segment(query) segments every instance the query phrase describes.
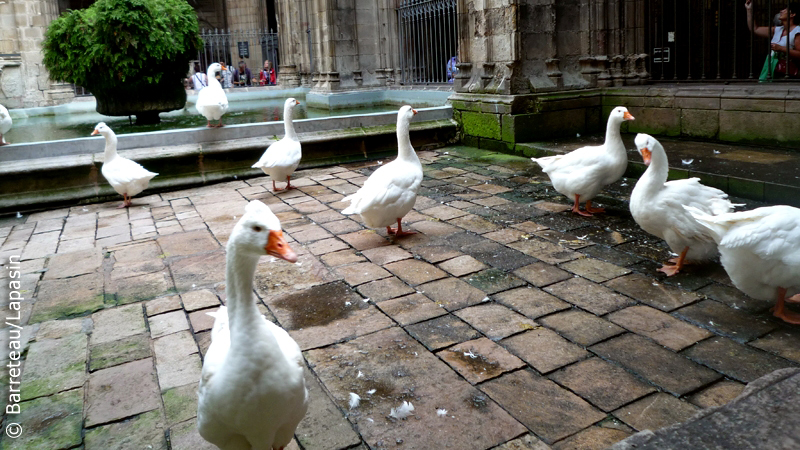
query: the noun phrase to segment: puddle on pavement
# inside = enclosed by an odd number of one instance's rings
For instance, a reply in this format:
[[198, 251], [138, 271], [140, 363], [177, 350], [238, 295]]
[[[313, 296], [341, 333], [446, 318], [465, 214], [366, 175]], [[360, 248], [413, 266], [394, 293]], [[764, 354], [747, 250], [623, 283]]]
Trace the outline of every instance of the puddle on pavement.
[[341, 282], [336, 282], [310, 288], [304, 291], [288, 295], [276, 301], [274, 305], [279, 308], [290, 311], [291, 329], [301, 329], [327, 325], [337, 320], [345, 318], [355, 311], [368, 308], [368, 304], [362, 301], [360, 296], [353, 291], [345, 284]]

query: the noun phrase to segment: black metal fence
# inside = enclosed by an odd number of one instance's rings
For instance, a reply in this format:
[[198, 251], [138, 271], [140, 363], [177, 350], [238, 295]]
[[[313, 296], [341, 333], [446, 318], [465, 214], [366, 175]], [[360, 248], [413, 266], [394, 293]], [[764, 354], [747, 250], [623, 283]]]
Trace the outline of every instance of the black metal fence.
[[397, 9], [400, 47], [401, 83], [412, 84], [452, 83], [456, 73], [457, 53], [457, 0], [402, 0]]
[[[647, 0], [645, 6], [648, 19], [647, 46], [650, 55], [648, 66], [652, 82], [696, 81], [701, 82], [720, 81], [778, 81], [789, 79], [783, 73], [767, 70], [763, 78], [762, 71], [771, 52], [770, 43], [773, 33], [770, 31], [770, 38], [755, 36], [748, 28], [745, 0]], [[752, 13], [755, 26], [774, 26], [781, 10], [788, 7], [789, 0], [752, 0]], [[789, 73], [798, 64], [800, 60], [789, 60]], [[785, 58], [786, 53], [775, 52], [775, 56]], [[796, 16], [800, 23], [800, 11]], [[780, 44], [788, 47], [786, 41]]]
[[262, 67], [265, 60], [270, 60], [277, 74], [279, 63], [279, 45], [277, 32], [270, 30], [225, 30], [216, 29], [212, 30], [202, 30], [200, 34], [204, 44], [197, 56], [203, 70], [214, 62], [223, 62], [227, 64], [236, 64], [240, 61], [245, 61], [255, 76]]

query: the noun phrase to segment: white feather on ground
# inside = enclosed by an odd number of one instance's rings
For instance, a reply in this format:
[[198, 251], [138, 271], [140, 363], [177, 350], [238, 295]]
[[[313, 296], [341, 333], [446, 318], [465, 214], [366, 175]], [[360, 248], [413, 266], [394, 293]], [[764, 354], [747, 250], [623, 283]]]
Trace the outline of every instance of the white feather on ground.
[[395, 419], [402, 420], [411, 415], [414, 410], [414, 406], [410, 402], [404, 401], [399, 407], [391, 409], [389, 416]]
[[358, 407], [360, 403], [361, 397], [357, 394], [353, 392], [349, 393], [349, 409], [353, 409]]

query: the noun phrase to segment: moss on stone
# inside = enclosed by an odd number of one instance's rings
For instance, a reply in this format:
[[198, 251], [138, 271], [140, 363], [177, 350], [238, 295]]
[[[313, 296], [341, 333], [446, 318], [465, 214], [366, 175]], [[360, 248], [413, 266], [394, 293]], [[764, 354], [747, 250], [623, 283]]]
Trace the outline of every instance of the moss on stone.
[[15, 417], [15, 421], [23, 426], [23, 433], [18, 439], [10, 439], [3, 433], [3, 439], [0, 443], [0, 448], [12, 450], [16, 449], [35, 450], [39, 449], [46, 450], [75, 447], [80, 444], [82, 439], [81, 435], [83, 412], [83, 389], [76, 389], [62, 393], [25, 402], [20, 405], [21, 414]]
[[101, 344], [91, 347], [90, 352], [90, 372], [119, 364], [145, 358], [151, 355], [149, 338], [146, 334], [133, 336], [118, 340]]
[[182, 422], [196, 416], [197, 410], [197, 383], [182, 386], [166, 390], [162, 394], [168, 426]]
[[461, 116], [462, 121], [461, 126], [465, 134], [473, 136], [501, 140], [501, 122], [499, 114], [473, 112], [463, 112]]

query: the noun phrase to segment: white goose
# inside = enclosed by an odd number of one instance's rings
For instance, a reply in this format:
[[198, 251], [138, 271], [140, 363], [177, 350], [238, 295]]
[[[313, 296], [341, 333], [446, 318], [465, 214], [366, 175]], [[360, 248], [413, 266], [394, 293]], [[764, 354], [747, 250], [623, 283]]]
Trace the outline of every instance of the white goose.
[[0, 146], [9, 144], [5, 140], [4, 136], [11, 129], [12, 125], [12, 119], [7, 109], [2, 105], [0, 105]]
[[785, 302], [800, 302], [800, 238], [800, 209], [782, 205], [759, 208], [749, 211], [730, 213], [713, 216], [690, 206], [686, 208], [698, 222], [707, 227], [718, 244], [722, 264], [736, 287], [753, 298], [763, 300], [776, 299], [773, 315], [787, 322], [800, 325], [800, 314], [785, 309]]
[[258, 309], [252, 297], [254, 273], [260, 257], [270, 255], [293, 262], [298, 258], [283, 238], [279, 220], [266, 205], [256, 200], [250, 202], [245, 209], [245, 213], [232, 230], [226, 249], [226, 282], [227, 308], [223, 307], [215, 314], [216, 318], [212, 331], [212, 342], [205, 356], [198, 391], [198, 431], [203, 438], [222, 449], [253, 449], [278, 450], [289, 444], [308, 407], [308, 393], [305, 385], [303, 356], [297, 343], [281, 328], [265, 319]]
[[105, 139], [104, 161], [100, 171], [116, 192], [123, 196], [124, 200], [120, 208], [131, 206], [132, 197], [142, 192], [148, 187], [150, 180], [159, 174], [147, 170], [139, 164], [117, 154], [117, 138], [114, 132], [103, 122], [99, 122], [91, 135], [102, 134]]
[[[208, 122], [207, 127], [222, 127], [221, 117], [228, 109], [228, 101], [225, 92], [216, 77], [216, 73], [221, 70], [225, 70], [225, 66], [220, 63], [212, 63], [207, 70], [208, 85], [199, 91], [196, 104], [196, 108], [200, 114], [206, 118]], [[219, 122], [215, 126], [210, 123], [213, 119]]]
[[[266, 150], [258, 162], [253, 165], [252, 168], [259, 168], [266, 174], [272, 178], [273, 187], [273, 191], [286, 190], [294, 188], [290, 183], [290, 178], [298, 166], [302, 156], [300, 143], [297, 135], [294, 129], [292, 119], [294, 107], [300, 104], [295, 98], [290, 98], [285, 101], [284, 108], [284, 122], [285, 136], [279, 141], [272, 143]], [[278, 189], [275, 184], [276, 180], [282, 182], [285, 178], [287, 184], [284, 189]]]
[[[591, 201], [600, 191], [603, 187], [620, 179], [625, 172], [627, 165], [627, 156], [620, 132], [620, 126], [623, 121], [635, 119], [624, 106], [615, 108], [609, 115], [604, 145], [596, 146], [588, 146], [577, 149], [567, 154], [531, 159], [542, 167], [543, 171], [549, 176], [555, 190], [574, 201], [573, 212], [585, 216], [590, 216], [594, 213], [604, 212], [604, 208], [591, 208]], [[578, 209], [581, 201], [585, 201], [585, 212]]]
[[[409, 129], [410, 123], [413, 117], [417, 112], [410, 106], [406, 105], [399, 110], [397, 122], [398, 156], [395, 160], [382, 166], [371, 175], [357, 192], [343, 199], [343, 201], [350, 201], [350, 206], [343, 210], [342, 214], [360, 214], [369, 227], [386, 227], [388, 233], [398, 236], [415, 233], [402, 230], [401, 220], [412, 208], [416, 200], [417, 193], [423, 178], [422, 166], [410, 142]], [[397, 222], [397, 230], [392, 229], [390, 225]]]
[[665, 240], [672, 251], [680, 255], [670, 260], [674, 265], [664, 265], [658, 270], [670, 276], [677, 274], [682, 268], [685, 261], [706, 261], [714, 258], [717, 254], [717, 246], [709, 230], [698, 223], [681, 205], [692, 206], [707, 214], [714, 215], [732, 212], [735, 206], [727, 198], [727, 194], [718, 189], [701, 185], [699, 178], [684, 179], [667, 182], [669, 169], [667, 155], [659, 141], [647, 134], [638, 134], [635, 139], [636, 147], [648, 168], [635, 185], [630, 198], [630, 211], [637, 224], [647, 232]]

